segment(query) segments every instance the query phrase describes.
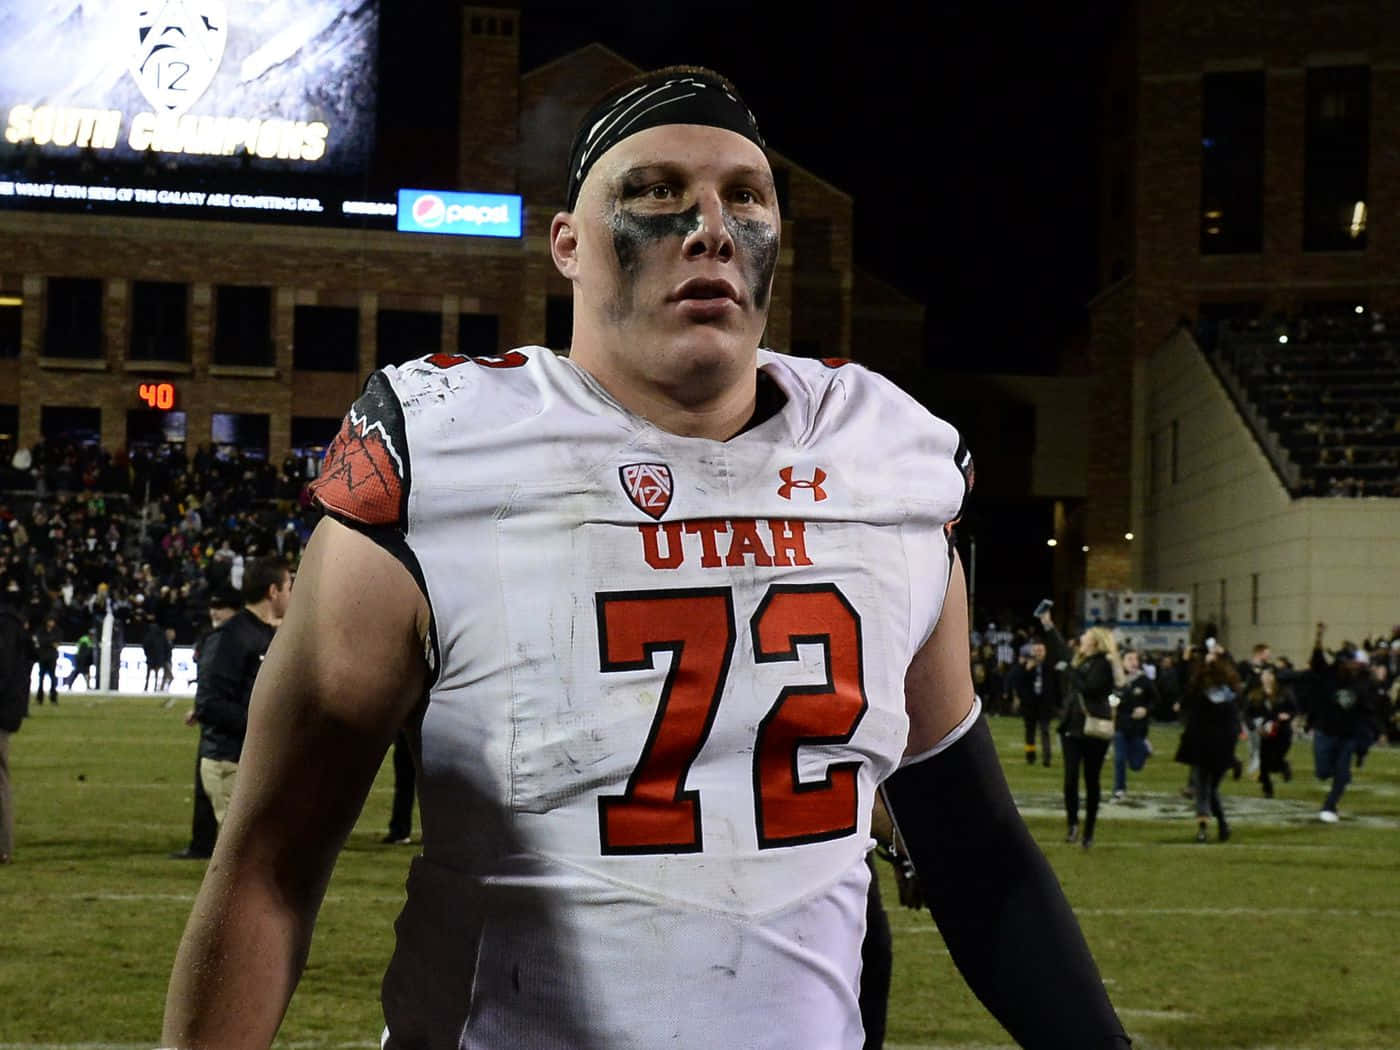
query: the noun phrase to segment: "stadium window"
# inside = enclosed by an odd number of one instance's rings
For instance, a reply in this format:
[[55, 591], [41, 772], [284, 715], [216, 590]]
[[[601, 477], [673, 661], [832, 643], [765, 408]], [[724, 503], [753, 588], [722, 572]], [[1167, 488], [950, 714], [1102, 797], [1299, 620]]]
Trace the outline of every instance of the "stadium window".
[[564, 352], [569, 349], [572, 338], [573, 302], [571, 295], [549, 295], [546, 301], [545, 336], [545, 345], [557, 352]]
[[1251, 612], [1251, 626], [1257, 626], [1259, 622], [1259, 583], [1260, 575], [1258, 572], [1251, 574], [1251, 596], [1250, 600]]
[[101, 409], [91, 407], [58, 406], [40, 406], [40, 432], [45, 442], [70, 442], [89, 447], [98, 447], [101, 437]]
[[262, 460], [267, 460], [269, 445], [269, 416], [264, 413], [216, 413], [211, 417], [211, 442], [218, 457], [222, 459], [236, 458], [240, 454], [245, 457]]
[[508, 38], [514, 36], [514, 20], [511, 18], [503, 18], [500, 23], [501, 27], [501, 35]]
[[341, 419], [330, 417], [311, 417], [293, 416], [291, 420], [291, 454], [300, 461], [301, 476], [308, 479], [316, 477], [326, 448], [335, 437], [341, 425]]
[[294, 312], [293, 337], [293, 368], [298, 370], [348, 372], [356, 372], [358, 367], [359, 311], [353, 307], [317, 306], [296, 306]]
[[215, 307], [215, 329], [212, 360], [214, 364], [242, 366], [271, 366], [274, 362], [271, 330], [272, 320], [272, 297], [270, 287], [221, 285], [216, 288]]
[[132, 284], [130, 341], [128, 349], [128, 359], [137, 361], [187, 362], [189, 358], [188, 287], [181, 283], [136, 281]]
[[1337, 251], [1360, 250], [1366, 247], [1371, 82], [1369, 66], [1312, 68], [1307, 72], [1304, 162], [1304, 231], [1303, 246], [1305, 251]]
[[0, 404], [0, 456], [4, 456], [0, 462], [10, 462], [10, 458], [17, 448], [18, 417], [18, 404]]
[[472, 15], [470, 21], [470, 31], [472, 35], [481, 35], [483, 31], [483, 20], [481, 16], [477, 15]]
[[47, 357], [64, 358], [96, 359], [102, 357], [102, 283], [99, 279], [79, 278], [49, 278], [45, 306], [45, 333], [43, 355]]
[[485, 27], [486, 35], [494, 36], [498, 34], [498, 23], [496, 17], [488, 17], [485, 21]]
[[442, 316], [440, 312], [380, 309], [377, 319], [377, 342], [376, 367], [395, 365], [441, 351], [442, 333]]
[[459, 313], [457, 348], [458, 352], [470, 356], [487, 356], [499, 353], [499, 317], [494, 314]]
[[127, 411], [126, 430], [126, 447], [129, 452], [139, 449], [151, 452], [173, 445], [184, 446], [187, 436], [187, 414], [182, 411], [163, 411], [156, 409], [133, 409]]
[[1261, 251], [1265, 124], [1265, 77], [1262, 70], [1257, 71], [1205, 74], [1202, 86], [1202, 216], [1200, 242], [1202, 254], [1251, 253]]
[[0, 294], [0, 359], [19, 357], [21, 348], [22, 316], [22, 300], [20, 296]]

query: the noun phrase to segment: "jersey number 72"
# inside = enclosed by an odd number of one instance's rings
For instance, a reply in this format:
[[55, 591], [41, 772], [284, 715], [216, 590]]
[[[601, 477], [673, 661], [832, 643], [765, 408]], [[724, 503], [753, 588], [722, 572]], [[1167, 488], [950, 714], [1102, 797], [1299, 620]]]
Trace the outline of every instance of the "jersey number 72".
[[[703, 850], [700, 792], [685, 789], [686, 776], [711, 731], [734, 659], [736, 624], [730, 587], [600, 593], [596, 597], [601, 671], [618, 672], [653, 668], [657, 652], [670, 652], [670, 666], [647, 740], [623, 793], [598, 798], [601, 849], [604, 854], [688, 853]], [[799, 643], [823, 647], [826, 682], [784, 687], [758, 726], [751, 771], [758, 847], [768, 849], [838, 838], [857, 830], [857, 760], [831, 763], [820, 780], [799, 780], [797, 756], [800, 747], [850, 741], [868, 706], [863, 684], [860, 619], [835, 584], [770, 586], [749, 621], [755, 662], [797, 661]]]

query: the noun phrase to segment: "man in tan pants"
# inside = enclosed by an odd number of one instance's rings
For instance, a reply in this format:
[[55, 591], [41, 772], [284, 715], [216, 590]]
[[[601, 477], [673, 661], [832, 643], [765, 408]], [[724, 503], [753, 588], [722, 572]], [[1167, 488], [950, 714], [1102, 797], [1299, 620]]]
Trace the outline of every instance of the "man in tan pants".
[[254, 683], [263, 658], [290, 599], [291, 579], [287, 564], [276, 556], [254, 559], [245, 569], [242, 593], [245, 606], [205, 638], [200, 654], [194, 714], [201, 727], [200, 756], [200, 780], [212, 804], [217, 824], [222, 825], [233, 790], [247, 724], [248, 706]]

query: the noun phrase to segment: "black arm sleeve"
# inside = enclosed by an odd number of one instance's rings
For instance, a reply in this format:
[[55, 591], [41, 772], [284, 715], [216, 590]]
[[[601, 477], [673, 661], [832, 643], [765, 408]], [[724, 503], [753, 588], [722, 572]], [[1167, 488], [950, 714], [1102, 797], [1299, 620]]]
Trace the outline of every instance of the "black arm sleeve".
[[898, 770], [882, 785], [887, 805], [914, 863], [931, 912], [957, 966], [974, 993], [1020, 1045], [1031, 1050], [1117, 1050], [1131, 1045], [1111, 1004], [1088, 947], [1059, 884], [1016, 809], [999, 762], [987, 723], [983, 717], [965, 736], [943, 752]]

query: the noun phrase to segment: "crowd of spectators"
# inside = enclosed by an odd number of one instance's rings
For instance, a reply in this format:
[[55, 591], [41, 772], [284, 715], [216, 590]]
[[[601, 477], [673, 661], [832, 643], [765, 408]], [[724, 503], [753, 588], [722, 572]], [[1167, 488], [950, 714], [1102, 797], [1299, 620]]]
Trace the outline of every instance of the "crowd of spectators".
[[277, 553], [293, 565], [319, 515], [306, 498], [307, 462], [290, 455], [280, 468], [234, 449], [199, 448], [189, 457], [179, 444], [115, 453], [74, 440], [45, 441], [5, 458], [8, 469], [0, 479], [0, 562], [12, 599], [37, 635], [46, 628], [57, 643], [77, 643], [85, 634], [96, 638], [109, 609], [114, 619], [114, 650], [163, 635], [177, 645], [190, 645], [206, 625], [209, 594], [222, 587], [239, 588], [244, 561], [260, 555]]
[[1234, 370], [1250, 401], [1255, 405], [1301, 472], [1302, 484], [1296, 495], [1360, 497], [1400, 497], [1400, 341], [1380, 314], [1362, 312], [1266, 323], [1255, 321], [1224, 324], [1218, 332], [1219, 358]]
[[[1374, 738], [1400, 744], [1400, 624], [1357, 643], [1346, 639], [1335, 648], [1320, 653], [1329, 666], [1339, 660], [1365, 665], [1370, 684], [1362, 701], [1366, 709], [1367, 732]], [[1014, 629], [992, 623], [971, 633], [971, 658], [974, 684], [987, 712], [1009, 716], [1018, 712], [1018, 700], [1014, 687], [1014, 668], [1034, 660], [1033, 646], [1044, 639], [1038, 627], [1029, 622]], [[1193, 645], [1183, 642], [1173, 649], [1140, 653], [1143, 669], [1154, 681], [1156, 700], [1150, 715], [1155, 722], [1175, 722], [1181, 718], [1182, 700], [1190, 683], [1192, 673], [1208, 651], [1207, 640], [1214, 646], [1215, 626], [1206, 624], [1200, 632], [1203, 644]], [[1297, 667], [1288, 657], [1274, 654], [1266, 644], [1255, 645], [1249, 658], [1237, 661], [1246, 684], [1255, 681], [1265, 665], [1274, 670], [1281, 685], [1291, 693], [1305, 721], [1317, 705], [1319, 678], [1314, 661]], [[1260, 652], [1267, 654], [1262, 661], [1257, 658]]]

